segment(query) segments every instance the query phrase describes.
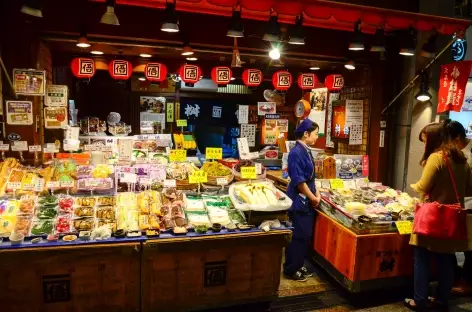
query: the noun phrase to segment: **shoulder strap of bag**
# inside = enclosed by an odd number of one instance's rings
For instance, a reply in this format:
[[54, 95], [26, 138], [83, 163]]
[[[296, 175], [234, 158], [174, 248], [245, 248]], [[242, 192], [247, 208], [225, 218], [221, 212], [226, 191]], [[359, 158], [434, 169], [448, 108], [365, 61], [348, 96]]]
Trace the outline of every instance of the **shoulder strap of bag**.
[[458, 203], [460, 203], [460, 198], [455, 181], [451, 167], [450, 162], [446, 154], [445, 159], [445, 160], [449, 173], [452, 183], [456, 196]]

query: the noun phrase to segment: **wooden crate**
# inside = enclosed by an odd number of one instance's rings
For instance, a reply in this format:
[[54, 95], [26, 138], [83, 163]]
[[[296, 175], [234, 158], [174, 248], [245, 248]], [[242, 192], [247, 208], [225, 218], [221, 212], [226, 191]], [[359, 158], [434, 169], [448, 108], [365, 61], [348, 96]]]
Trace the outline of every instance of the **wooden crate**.
[[140, 243], [129, 243], [127, 244], [101, 245], [93, 245], [77, 247], [38, 248], [9, 250], [0, 250], [0, 294], [1, 312], [7, 312], [26, 311], [30, 312], [101, 311], [139, 311]]
[[319, 211], [316, 218], [314, 241], [315, 260], [325, 267], [329, 273], [350, 290], [355, 292], [374, 289], [378, 287], [385, 287], [386, 280], [391, 286], [398, 286], [410, 279], [413, 273], [413, 248], [409, 244], [409, 235], [401, 235], [397, 233], [392, 233], [365, 235], [357, 235]]
[[212, 236], [150, 241], [143, 244], [142, 259], [142, 312], [159, 311], [184, 311], [258, 301], [269, 301], [276, 298], [280, 281], [281, 262], [283, 248], [287, 243], [291, 234], [290, 230], [283, 230], [266, 233], [245, 233], [221, 236]]

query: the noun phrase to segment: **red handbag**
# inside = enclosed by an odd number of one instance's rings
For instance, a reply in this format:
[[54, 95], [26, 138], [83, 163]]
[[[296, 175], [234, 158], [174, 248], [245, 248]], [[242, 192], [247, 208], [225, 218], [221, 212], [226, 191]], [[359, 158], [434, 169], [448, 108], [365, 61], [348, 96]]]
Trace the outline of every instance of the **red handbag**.
[[446, 156], [445, 159], [457, 199], [457, 203], [453, 204], [442, 204], [437, 202], [427, 203], [421, 203], [416, 205], [416, 209], [413, 232], [418, 235], [449, 240], [467, 240], [467, 214], [465, 208], [464, 210], [460, 203], [460, 197], [456, 185], [448, 158]]

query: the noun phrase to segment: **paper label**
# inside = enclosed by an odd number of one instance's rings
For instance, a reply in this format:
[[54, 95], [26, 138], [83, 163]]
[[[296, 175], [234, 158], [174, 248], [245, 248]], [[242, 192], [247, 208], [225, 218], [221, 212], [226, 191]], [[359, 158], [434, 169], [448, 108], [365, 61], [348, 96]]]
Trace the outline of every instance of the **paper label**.
[[9, 189], [16, 190], [21, 188], [21, 182], [8, 182], [7, 185], [7, 189]]
[[169, 180], [165, 179], [163, 185], [164, 183], [164, 188], [175, 188], [176, 186], [176, 180]]
[[261, 175], [262, 173], [262, 165], [259, 163], [255, 163], [256, 173], [256, 175]]
[[330, 181], [331, 180], [321, 180], [322, 188], [329, 189], [330, 189], [331, 186]]
[[29, 152], [41, 152], [42, 148], [41, 145], [32, 145], [27, 148], [29, 148]]
[[126, 139], [124, 140], [120, 139], [119, 144], [119, 160], [124, 161], [131, 161], [132, 152], [133, 142], [134, 141]]
[[195, 171], [189, 175], [189, 183], [192, 184], [206, 183], [207, 181], [207, 173], [201, 170], [197, 170], [199, 171]]
[[39, 192], [43, 191], [44, 187], [44, 184], [45, 182], [43, 178], [39, 178], [35, 180], [34, 190], [35, 192]]
[[60, 187], [63, 188], [70, 188], [74, 187], [74, 181], [61, 181], [60, 183]]
[[413, 222], [409, 221], [396, 221], [395, 224], [399, 233], [402, 235], [411, 234], [413, 229]]
[[343, 181], [344, 183], [344, 188], [349, 189], [357, 189], [356, 184], [354, 180], [345, 180]]
[[179, 120], [177, 120], [176, 123], [177, 123], [177, 127], [187, 127], [187, 120], [183, 119]]
[[35, 185], [36, 184], [30, 183], [26, 184], [23, 184], [22, 190], [23, 189], [25, 191], [32, 191], [34, 189]]
[[120, 174], [120, 182], [129, 183], [136, 183], [137, 181], [137, 175], [135, 173], [123, 172], [121, 173]]
[[9, 151], [10, 147], [10, 145], [8, 144], [0, 144], [0, 151]]
[[241, 177], [244, 179], [256, 179], [257, 174], [256, 173], [256, 168], [255, 166], [251, 166], [249, 167], [241, 167]]
[[330, 182], [331, 189], [343, 189], [344, 187], [344, 181], [340, 179], [331, 179]]
[[187, 151], [185, 150], [170, 150], [169, 156], [169, 160], [172, 162], [185, 162], [187, 157]]
[[208, 148], [207, 146], [206, 151], [206, 159], [213, 159], [218, 160], [222, 159], [222, 148]]
[[226, 178], [218, 178], [216, 179], [217, 185], [223, 186], [226, 185], [228, 185], [228, 179]]
[[99, 146], [94, 144], [88, 144], [84, 145], [84, 150], [87, 151], [95, 151], [99, 150]]
[[28, 146], [27, 141], [15, 141], [13, 142], [12, 143], [12, 147], [11, 145], [12, 151], [28, 151]]
[[317, 180], [316, 179], [315, 184], [316, 188], [319, 189], [322, 187], [321, 181]]
[[46, 187], [49, 189], [56, 189], [60, 187], [60, 185], [59, 181], [51, 181], [46, 183]]

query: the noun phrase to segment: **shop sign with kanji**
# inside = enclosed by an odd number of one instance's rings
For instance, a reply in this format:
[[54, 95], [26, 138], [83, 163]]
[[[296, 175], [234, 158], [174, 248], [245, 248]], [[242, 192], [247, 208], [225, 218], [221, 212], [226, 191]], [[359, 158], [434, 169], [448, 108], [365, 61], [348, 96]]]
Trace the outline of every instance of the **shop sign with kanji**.
[[456, 62], [444, 65], [441, 66], [440, 80], [439, 84], [438, 99], [437, 113], [442, 113], [448, 111], [453, 111], [457, 112], [461, 111], [464, 100], [465, 91], [472, 67], [472, 61], [463, 61], [461, 62]]

